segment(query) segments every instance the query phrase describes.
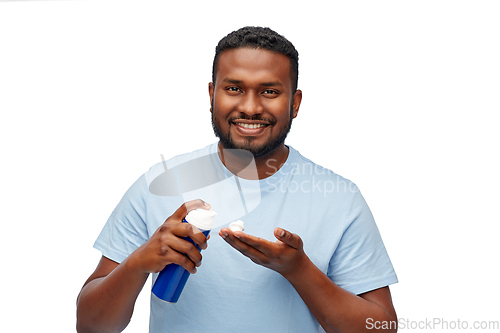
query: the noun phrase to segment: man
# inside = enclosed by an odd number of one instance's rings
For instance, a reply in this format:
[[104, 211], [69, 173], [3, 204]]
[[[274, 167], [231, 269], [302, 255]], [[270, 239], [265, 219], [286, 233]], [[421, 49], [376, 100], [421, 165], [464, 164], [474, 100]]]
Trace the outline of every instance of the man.
[[[368, 207], [354, 184], [304, 158], [299, 152], [283, 143], [300, 106], [303, 93], [297, 89], [298, 69], [298, 53], [288, 40], [268, 28], [246, 27], [232, 33], [221, 40], [216, 49], [212, 82], [209, 87], [213, 128], [220, 141], [198, 151], [176, 157], [153, 167], [133, 184], [111, 215], [95, 245], [103, 254], [100, 263], [85, 284], [78, 298], [78, 332], [114, 332], [124, 330], [132, 315], [135, 301], [150, 273], [157, 273], [170, 263], [179, 264], [192, 273], [178, 302], [171, 305], [151, 295], [150, 332], [318, 332], [365, 332], [374, 321], [393, 323], [397, 321], [388, 286], [398, 281]], [[193, 209], [211, 207], [218, 213], [219, 226], [213, 230], [209, 248], [202, 255], [195, 246], [181, 238], [189, 237], [202, 249], [207, 249], [207, 238], [182, 220]], [[246, 230], [233, 232], [226, 225], [239, 217], [245, 222]], [[391, 332], [396, 332], [395, 325], [387, 325]]]

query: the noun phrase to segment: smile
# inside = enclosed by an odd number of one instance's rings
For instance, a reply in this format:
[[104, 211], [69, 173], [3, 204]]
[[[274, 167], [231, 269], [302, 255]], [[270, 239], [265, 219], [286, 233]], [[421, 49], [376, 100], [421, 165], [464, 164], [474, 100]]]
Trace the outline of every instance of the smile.
[[269, 126], [265, 124], [253, 124], [243, 123], [235, 122], [235, 125], [241, 126], [241, 127], [249, 129], [254, 129]]

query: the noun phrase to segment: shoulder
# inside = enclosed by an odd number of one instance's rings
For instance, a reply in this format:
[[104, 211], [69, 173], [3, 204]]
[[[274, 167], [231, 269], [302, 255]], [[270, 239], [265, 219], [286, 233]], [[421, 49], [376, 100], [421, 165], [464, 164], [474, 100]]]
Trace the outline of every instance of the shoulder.
[[345, 190], [346, 192], [355, 193], [359, 192], [359, 189], [354, 182], [336, 173], [330, 169], [316, 163], [305, 157], [297, 150], [290, 146], [289, 145], [291, 157], [290, 164], [291, 162], [290, 172], [296, 177], [303, 177], [319, 182], [323, 182], [326, 188], [336, 189], [336, 191]]

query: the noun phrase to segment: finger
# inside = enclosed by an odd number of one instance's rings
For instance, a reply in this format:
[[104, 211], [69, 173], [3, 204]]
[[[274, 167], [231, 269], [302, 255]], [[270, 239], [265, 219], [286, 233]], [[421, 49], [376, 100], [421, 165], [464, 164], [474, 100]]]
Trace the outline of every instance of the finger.
[[235, 231], [237, 232], [233, 232], [234, 237], [253, 248], [254, 248], [265, 254], [269, 253], [270, 251], [274, 251], [276, 244], [265, 239], [244, 233], [240, 231]]
[[190, 238], [203, 250], [207, 248], [207, 242], [209, 238], [209, 236], [207, 237], [201, 230], [196, 227], [192, 225], [191, 224], [191, 229], [192, 233], [189, 234], [189, 238]]
[[178, 237], [184, 237], [184, 238], [188, 237], [198, 245], [202, 249], [207, 249], [207, 238], [199, 229], [192, 225], [188, 223], [180, 223], [172, 226], [172, 234]]
[[176, 251], [173, 249], [169, 249], [168, 257], [168, 261], [171, 263], [179, 265], [186, 269], [189, 272], [193, 274], [196, 272], [196, 264], [189, 258], [185, 255]]
[[[176, 235], [184, 237], [189, 237], [202, 249], [206, 249], [207, 245], [206, 243], [207, 239], [205, 235], [197, 228], [193, 226], [180, 223], [181, 224], [176, 228], [177, 232], [173, 231]], [[200, 199], [195, 200], [189, 201], [182, 204], [167, 221], [172, 218], [178, 221], [182, 221], [190, 211], [194, 210], [199, 208], [208, 210], [212, 207], [207, 203]]]
[[[244, 255], [255, 261], [260, 261], [265, 260], [266, 257], [265, 254], [255, 247], [248, 243], [247, 237], [258, 238], [253, 236], [246, 234], [240, 231], [234, 232], [227, 228], [222, 228], [219, 234], [227, 243], [240, 252]], [[252, 243], [256, 245], [261, 248], [263, 246], [257, 245], [257, 241]], [[266, 242], [268, 241], [262, 240]]]
[[300, 237], [296, 234], [290, 232], [284, 229], [278, 227], [274, 229], [274, 234], [277, 239], [289, 246], [295, 249], [300, 249], [302, 246], [302, 241]]
[[170, 244], [169, 247], [173, 250], [179, 253], [184, 254], [193, 262], [195, 266], [200, 266], [201, 264], [202, 256], [200, 252], [191, 242], [178, 238], [178, 239]]
[[181, 220], [185, 218], [187, 214], [191, 211], [199, 208], [208, 210], [212, 207], [209, 204], [200, 199], [196, 199], [196, 200], [189, 201], [182, 204], [172, 215], [172, 217], [176, 218], [177, 220]]

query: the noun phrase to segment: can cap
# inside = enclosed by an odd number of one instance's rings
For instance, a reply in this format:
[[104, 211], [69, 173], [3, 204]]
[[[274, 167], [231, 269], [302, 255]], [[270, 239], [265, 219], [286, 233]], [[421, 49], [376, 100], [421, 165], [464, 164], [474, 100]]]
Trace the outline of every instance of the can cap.
[[190, 211], [185, 218], [187, 222], [202, 230], [211, 230], [213, 226], [213, 217], [217, 215], [214, 211], [210, 210], [200, 209], [197, 209]]

